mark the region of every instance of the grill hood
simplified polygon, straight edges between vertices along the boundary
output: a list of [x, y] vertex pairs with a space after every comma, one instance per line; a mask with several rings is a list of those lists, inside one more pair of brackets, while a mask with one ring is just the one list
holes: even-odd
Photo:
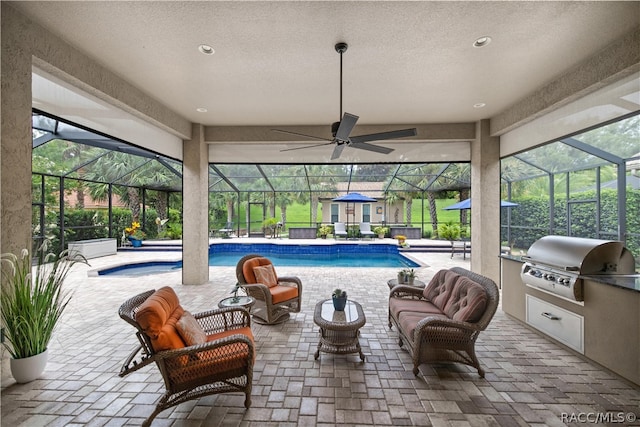
[[623, 242], [552, 235], [543, 237], [532, 244], [528, 251], [521, 273], [521, 278], [526, 285], [535, 287], [573, 301], [583, 301], [583, 276], [603, 274], [611, 275], [622, 274], [633, 274], [635, 267], [635, 261], [631, 252], [625, 248]]
[[609, 274], [632, 274], [635, 269], [635, 262], [632, 254], [620, 241], [603, 240], [552, 235], [543, 237], [532, 244], [524, 260], [537, 264], [544, 264], [555, 269], [574, 272], [580, 275]]

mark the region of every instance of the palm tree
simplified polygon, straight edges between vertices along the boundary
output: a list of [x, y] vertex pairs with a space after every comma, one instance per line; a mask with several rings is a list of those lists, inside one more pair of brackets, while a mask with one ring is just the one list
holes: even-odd
[[[400, 193], [396, 192], [389, 192], [385, 194], [385, 199], [389, 207], [396, 205], [399, 201], [403, 200]], [[398, 224], [401, 222], [399, 215], [400, 211], [397, 207], [393, 213], [393, 223]], [[387, 220], [389, 223], [388, 219]]]

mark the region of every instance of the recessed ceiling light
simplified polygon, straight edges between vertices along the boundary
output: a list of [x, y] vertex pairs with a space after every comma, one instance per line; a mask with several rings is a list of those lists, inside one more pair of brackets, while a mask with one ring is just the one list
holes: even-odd
[[491, 37], [487, 36], [483, 36], [475, 40], [473, 44], [474, 47], [479, 48], [483, 47], [487, 45], [491, 42]]
[[202, 53], [207, 55], [211, 55], [215, 53], [215, 51], [210, 45], [204, 44], [202, 44], [198, 46], [198, 50]]
[[201, 108], [197, 108], [196, 111], [202, 113], [206, 113], [208, 110], [206, 108], [200, 107]]
[[475, 108], [482, 108], [486, 106], [486, 103], [484, 103], [480, 102], [482, 103], [477, 103], [472, 106]]

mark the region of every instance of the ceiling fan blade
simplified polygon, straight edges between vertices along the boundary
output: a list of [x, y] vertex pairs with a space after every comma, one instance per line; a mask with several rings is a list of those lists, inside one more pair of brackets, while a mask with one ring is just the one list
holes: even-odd
[[349, 141], [349, 136], [351, 132], [355, 126], [357, 121], [359, 117], [346, 112], [345, 112], [343, 116], [339, 126], [336, 132], [335, 138], [339, 141]]
[[338, 159], [340, 157], [343, 150], [346, 145], [345, 143], [336, 143], [336, 145], [334, 149], [332, 154], [331, 159], [332, 160]]
[[320, 137], [304, 134], [285, 130], [277, 129], [270, 129], [273, 131], [288, 134], [309, 138], [326, 141], [331, 141], [327, 139]]
[[384, 154], [388, 154], [395, 150], [390, 148], [375, 145], [361, 142], [357, 143], [353, 142], [349, 144], [350, 147], [367, 150]]
[[297, 147], [279, 150], [282, 152], [298, 150], [316, 147], [329, 145], [333, 144], [333, 141], [328, 141], [330, 142], [327, 142], [320, 144], [309, 145], [301, 147]]
[[352, 143], [360, 143], [379, 140], [383, 140], [401, 138], [413, 136], [417, 136], [417, 131], [414, 127], [410, 129], [407, 129], [391, 131], [372, 134], [363, 135], [355, 136], [350, 138]]

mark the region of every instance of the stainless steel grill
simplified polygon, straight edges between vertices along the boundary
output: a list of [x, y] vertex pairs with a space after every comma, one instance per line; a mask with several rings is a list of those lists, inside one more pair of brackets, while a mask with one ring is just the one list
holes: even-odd
[[635, 267], [635, 262], [632, 254], [620, 241], [613, 241], [551, 235], [543, 237], [532, 244], [527, 255], [522, 258], [526, 261], [521, 269], [521, 278], [526, 285], [533, 286], [575, 301], [584, 301], [582, 277], [586, 276], [606, 274], [606, 275], [633, 274]]

